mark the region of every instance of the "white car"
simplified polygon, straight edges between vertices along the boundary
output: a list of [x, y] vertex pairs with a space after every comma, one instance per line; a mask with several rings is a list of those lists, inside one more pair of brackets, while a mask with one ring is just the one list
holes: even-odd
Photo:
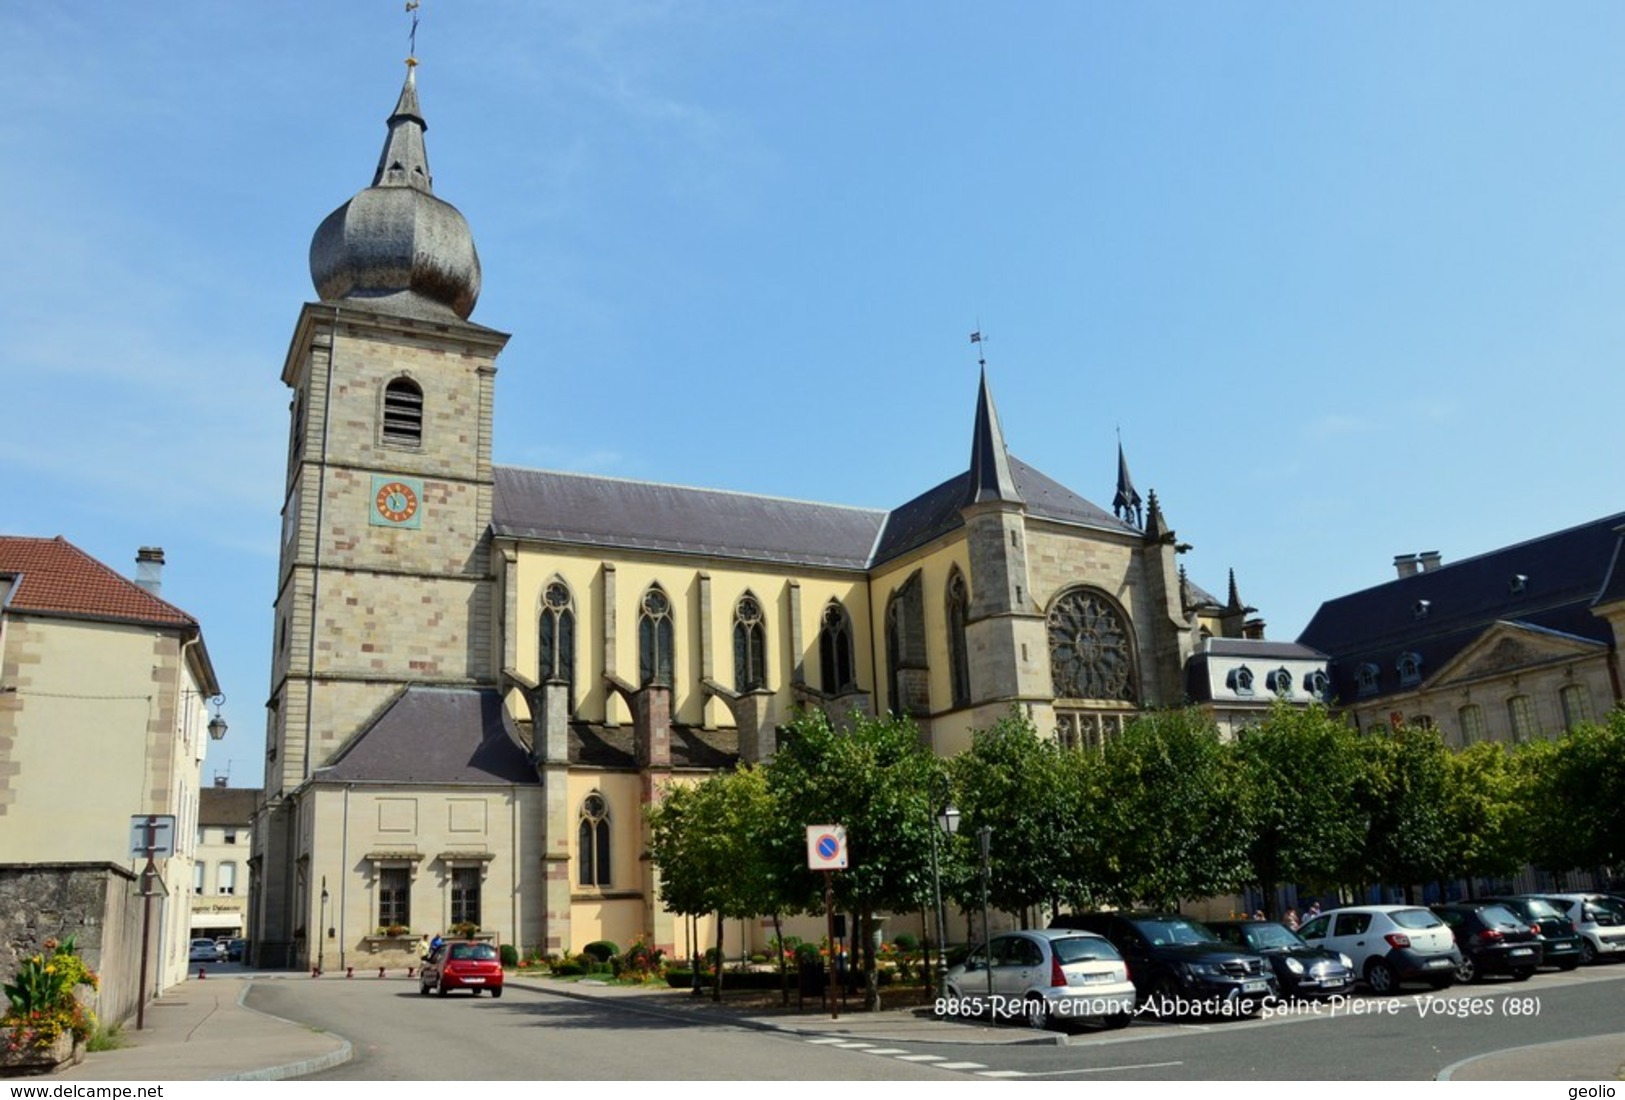
[[1596, 894], [1551, 894], [1539, 896], [1561, 909], [1581, 938], [1582, 963], [1591, 964], [1604, 957], [1614, 957], [1625, 953], [1625, 913], [1608, 897]]
[[216, 943], [213, 939], [201, 938], [195, 938], [190, 941], [189, 956], [189, 961], [216, 962], [218, 957]]
[[1126, 963], [1113, 944], [1096, 933], [1070, 929], [1033, 929], [994, 935], [990, 950], [981, 945], [947, 974], [948, 1003], [938, 1011], [950, 1015], [961, 1013], [978, 1015], [990, 1008], [993, 1020], [1019, 1019], [1036, 1028], [1098, 1019], [1111, 1029], [1131, 1024], [1137, 999]]
[[1348, 955], [1356, 974], [1377, 994], [1394, 993], [1402, 981], [1424, 981], [1440, 990], [1452, 984], [1462, 957], [1450, 927], [1430, 910], [1419, 906], [1393, 905], [1350, 906], [1317, 915], [1298, 929], [1298, 935], [1312, 946]]

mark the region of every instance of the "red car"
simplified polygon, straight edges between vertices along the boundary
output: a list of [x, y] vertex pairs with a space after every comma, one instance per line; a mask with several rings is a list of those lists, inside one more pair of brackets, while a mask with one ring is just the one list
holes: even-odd
[[501, 997], [503, 990], [503, 974], [497, 948], [488, 942], [448, 942], [423, 965], [420, 974], [420, 994], [427, 995], [432, 989], [442, 997], [453, 989], [468, 989], [475, 997], [484, 989], [488, 989], [493, 997]]

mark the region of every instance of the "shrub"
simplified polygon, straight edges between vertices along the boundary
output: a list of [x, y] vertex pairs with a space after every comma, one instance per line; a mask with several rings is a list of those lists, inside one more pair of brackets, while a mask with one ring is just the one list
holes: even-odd
[[62, 1033], [71, 1031], [80, 1042], [89, 1037], [97, 1026], [95, 1015], [75, 994], [78, 987], [98, 988], [99, 980], [77, 954], [75, 940], [71, 935], [62, 943], [47, 938], [44, 945], [46, 952], [27, 957], [19, 966], [13, 982], [3, 986], [10, 1006], [0, 1019], [0, 1025], [13, 1029], [9, 1041], [15, 1046], [29, 1045], [47, 1049]]
[[692, 988], [694, 984], [694, 975], [692, 969], [674, 967], [666, 969], [666, 982], [671, 988], [686, 989]]
[[516, 968], [519, 963], [519, 952], [514, 945], [505, 943], [499, 946], [499, 954], [501, 965], [506, 968]]
[[917, 937], [907, 933], [900, 933], [894, 937], [893, 942], [899, 951], [910, 954], [918, 950], [920, 945]]
[[798, 965], [806, 965], [820, 962], [822, 958], [820, 949], [817, 945], [809, 943], [799, 943], [794, 948], [795, 960]]
[[583, 948], [583, 954], [591, 956], [598, 961], [607, 963], [611, 958], [621, 953], [620, 948], [611, 941], [594, 941]]
[[552, 965], [551, 970], [555, 976], [564, 977], [574, 977], [583, 975], [586, 971], [584, 967], [573, 961], [561, 961]]
[[759, 953], [753, 953], [749, 956], [750, 962], [754, 965], [760, 965], [765, 964], [768, 960], [766, 954]]
[[642, 978], [659, 972], [662, 964], [663, 952], [659, 949], [653, 947], [640, 937], [621, 955], [612, 960], [616, 967], [617, 976]]

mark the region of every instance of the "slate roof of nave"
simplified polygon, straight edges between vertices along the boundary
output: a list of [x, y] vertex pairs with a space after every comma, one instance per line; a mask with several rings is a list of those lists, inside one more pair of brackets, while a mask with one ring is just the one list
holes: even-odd
[[58, 535], [53, 538], [0, 536], [0, 573], [18, 578], [6, 606], [13, 611], [123, 622], [196, 627], [196, 621], [184, 611], [154, 595]]
[[[1424, 682], [1497, 622], [1518, 623], [1552, 633], [1604, 644], [1611, 642], [1611, 627], [1590, 610], [1603, 588], [1620, 544], [1624, 512], [1402, 578], [1324, 602], [1297, 640], [1332, 656], [1334, 689], [1343, 700], [1354, 700], [1358, 665], [1369, 661], [1379, 666], [1379, 696], [1393, 690], [1393, 668], [1402, 652], [1419, 655]], [[1522, 577], [1522, 591], [1514, 591], [1516, 577]], [[1426, 601], [1424, 613], [1418, 615], [1420, 601]]]
[[[597, 546], [682, 553], [777, 564], [860, 570], [889, 560], [964, 525], [960, 510], [970, 474], [964, 471], [890, 512], [749, 494], [588, 475], [497, 466], [494, 471], [493, 531], [498, 535]], [[1010, 466], [1030, 516], [1136, 535], [1140, 532], [1011, 455]]]

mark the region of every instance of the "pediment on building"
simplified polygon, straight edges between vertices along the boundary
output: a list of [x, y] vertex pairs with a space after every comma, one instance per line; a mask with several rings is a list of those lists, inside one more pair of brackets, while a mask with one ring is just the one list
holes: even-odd
[[1538, 667], [1577, 658], [1594, 656], [1607, 648], [1595, 641], [1512, 621], [1497, 621], [1489, 626], [1480, 636], [1464, 648], [1433, 678], [1429, 686], [1439, 687], [1509, 675], [1524, 669]]

